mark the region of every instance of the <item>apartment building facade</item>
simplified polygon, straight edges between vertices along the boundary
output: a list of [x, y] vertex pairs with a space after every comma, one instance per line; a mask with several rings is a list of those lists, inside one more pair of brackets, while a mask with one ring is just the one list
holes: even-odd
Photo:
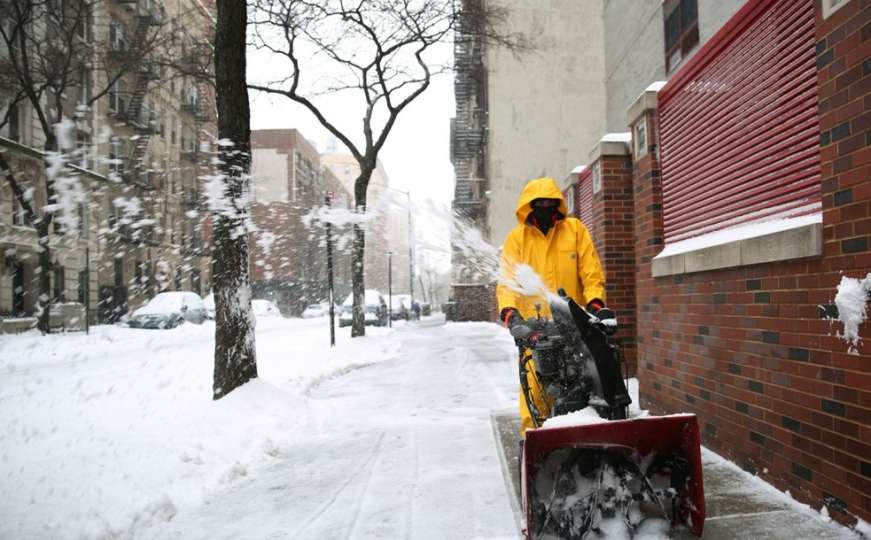
[[[117, 0], [87, 4], [80, 37], [97, 60], [71, 86], [59, 113], [47, 102], [43, 110], [52, 112], [49, 124], [68, 119], [63, 138], [70, 139], [69, 148], [61, 148], [66, 164], [62, 179], [74, 186], [77, 209], [57, 212], [51, 232], [52, 302], [77, 302], [85, 305], [91, 322], [112, 322], [165, 290], [192, 290], [201, 294], [208, 292], [210, 261], [207, 238], [209, 226], [200, 179], [210, 171], [209, 149], [216, 133], [213, 90], [201, 76], [208, 60], [198, 54], [210, 42], [214, 24], [213, 15], [197, 0], [181, 2]], [[0, 190], [0, 245], [5, 253], [0, 262], [0, 317], [25, 320], [15, 328], [27, 327], [36, 304], [39, 241], [5, 178]], [[34, 105], [22, 100], [12, 106], [4, 100], [2, 113], [6, 120], [0, 131], [0, 142], [12, 173], [33, 200], [38, 213], [50, 202], [46, 198], [46, 134]], [[70, 9], [74, 5], [48, 3], [39, 20], [59, 18], [51, 9]], [[78, 231], [64, 232], [63, 222], [77, 222]], [[3, 88], [6, 97], [17, 89]]]
[[[255, 297], [273, 300], [286, 315], [299, 316], [307, 305], [328, 300], [326, 241], [326, 228], [317, 219], [318, 209], [324, 206], [329, 196], [331, 207], [350, 209], [352, 198], [340, 179], [322, 163], [317, 148], [295, 129], [252, 130], [252, 217], [256, 230], [251, 235], [250, 274]], [[340, 302], [351, 289], [351, 272], [349, 244], [343, 237], [343, 231], [336, 226], [333, 231], [333, 266], [335, 295]]]

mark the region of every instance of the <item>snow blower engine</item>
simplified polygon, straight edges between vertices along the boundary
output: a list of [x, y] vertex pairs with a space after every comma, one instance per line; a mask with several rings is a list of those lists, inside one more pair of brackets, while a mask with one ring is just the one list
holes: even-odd
[[[612, 320], [600, 320], [560, 291], [560, 298], [551, 300], [552, 319], [533, 317], [513, 326], [511, 331], [520, 349], [519, 372], [522, 392], [535, 428], [526, 430], [521, 463], [521, 487], [526, 539], [590, 539], [616, 535], [620, 537], [668, 535], [675, 528], [688, 527], [696, 536], [702, 533], [705, 513], [699, 430], [695, 415], [645, 416], [637, 409], [635, 418], [630, 418], [630, 398], [621, 370], [622, 353], [611, 337], [617, 329]], [[544, 394], [538, 399], [534, 398], [529, 381], [536, 381]]]

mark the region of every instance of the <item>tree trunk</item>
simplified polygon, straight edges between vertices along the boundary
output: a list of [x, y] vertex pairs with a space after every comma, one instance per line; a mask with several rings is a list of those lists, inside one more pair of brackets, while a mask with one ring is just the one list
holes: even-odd
[[351, 337], [360, 337], [365, 335], [365, 294], [364, 271], [365, 233], [362, 225], [355, 223], [353, 227], [354, 237], [352, 259], [352, 283], [353, 301], [352, 324]]
[[[50, 332], [50, 307], [52, 299], [51, 280], [52, 265], [50, 247], [50, 231], [53, 220], [53, 213], [47, 212], [44, 208], [41, 217], [36, 218], [36, 210], [33, 209], [33, 223], [38, 239], [38, 293], [36, 307], [36, 311], [38, 319], [37, 327], [43, 335]], [[49, 175], [49, 164], [47, 160], [44, 165], [46, 199], [44, 204], [49, 205], [56, 203], [53, 186], [53, 179]], [[48, 153], [59, 151], [57, 138], [50, 127], [44, 130], [46, 139], [44, 149]]]
[[[362, 224], [353, 224], [354, 237], [352, 259], [352, 289], [353, 297], [352, 326], [351, 337], [361, 337], [365, 335], [365, 270], [364, 264], [365, 246], [365, 230]], [[361, 174], [355, 181], [355, 200], [357, 211], [363, 214], [366, 210], [368, 184], [371, 178], [372, 170], [367, 167], [361, 167]]]
[[37, 270], [38, 293], [36, 305], [37, 323], [37, 327], [42, 334], [46, 334], [50, 331], [49, 318], [52, 293], [50, 280], [52, 267], [49, 240], [50, 224], [43, 215], [34, 225], [37, 234], [38, 248], [39, 249]]
[[218, 0], [215, 45], [216, 102], [218, 114], [218, 133], [221, 141], [231, 141], [233, 146], [220, 146], [220, 170], [225, 182], [224, 201], [213, 209], [214, 228], [213, 249], [213, 284], [216, 311], [215, 358], [213, 385], [213, 399], [219, 399], [253, 378], [257, 377], [254, 324], [251, 308], [251, 291], [248, 274], [249, 262], [247, 224], [248, 220], [245, 197], [247, 177], [250, 166], [250, 113], [246, 82], [246, 48], [247, 4], [236, 0]]

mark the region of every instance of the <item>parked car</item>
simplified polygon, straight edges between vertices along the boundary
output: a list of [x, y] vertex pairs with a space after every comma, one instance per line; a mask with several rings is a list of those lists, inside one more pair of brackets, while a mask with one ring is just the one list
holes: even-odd
[[134, 311], [127, 324], [133, 328], [143, 328], [156, 329], [173, 328], [187, 321], [200, 324], [207, 318], [206, 309], [202, 299], [196, 294], [192, 292], [163, 292], [153, 298], [144, 306]]
[[329, 312], [329, 303], [320, 303], [318, 304], [313, 304], [306, 307], [302, 314], [302, 318], [315, 318], [327, 316]]
[[[365, 300], [364, 315], [366, 325], [383, 326], [387, 326], [387, 306], [384, 296], [376, 290], [368, 288], [365, 292], [364, 302]], [[339, 319], [339, 327], [350, 326], [352, 323], [353, 293], [350, 293], [342, 305], [342, 310]]]
[[397, 320], [402, 319], [407, 320], [410, 318], [411, 304], [411, 295], [407, 294], [396, 294], [392, 296], [391, 311], [391, 320]]
[[258, 299], [254, 299], [252, 302], [252, 310], [256, 318], [257, 317], [283, 317], [278, 307], [272, 302], [268, 300]]

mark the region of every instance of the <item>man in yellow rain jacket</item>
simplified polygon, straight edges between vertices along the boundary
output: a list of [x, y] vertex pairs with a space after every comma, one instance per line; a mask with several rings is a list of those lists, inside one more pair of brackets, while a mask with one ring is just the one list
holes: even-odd
[[[604, 308], [604, 277], [600, 261], [587, 228], [579, 219], [568, 216], [567, 205], [559, 188], [553, 178], [538, 178], [528, 182], [520, 195], [516, 209], [518, 224], [507, 236], [502, 249], [503, 276], [512, 276], [515, 266], [525, 264], [532, 268], [551, 293], [561, 288], [576, 302], [595, 314]], [[527, 318], [537, 316], [537, 303], [543, 317], [549, 316], [549, 304], [544, 296], [532, 296], [521, 293], [502, 282], [496, 288], [501, 321], [509, 328]], [[529, 373], [528, 380], [533, 400], [538, 411], [547, 411], [549, 406], [533, 373]], [[520, 397], [521, 434], [534, 425], [521, 389]], [[614, 316], [605, 308], [600, 314]]]

